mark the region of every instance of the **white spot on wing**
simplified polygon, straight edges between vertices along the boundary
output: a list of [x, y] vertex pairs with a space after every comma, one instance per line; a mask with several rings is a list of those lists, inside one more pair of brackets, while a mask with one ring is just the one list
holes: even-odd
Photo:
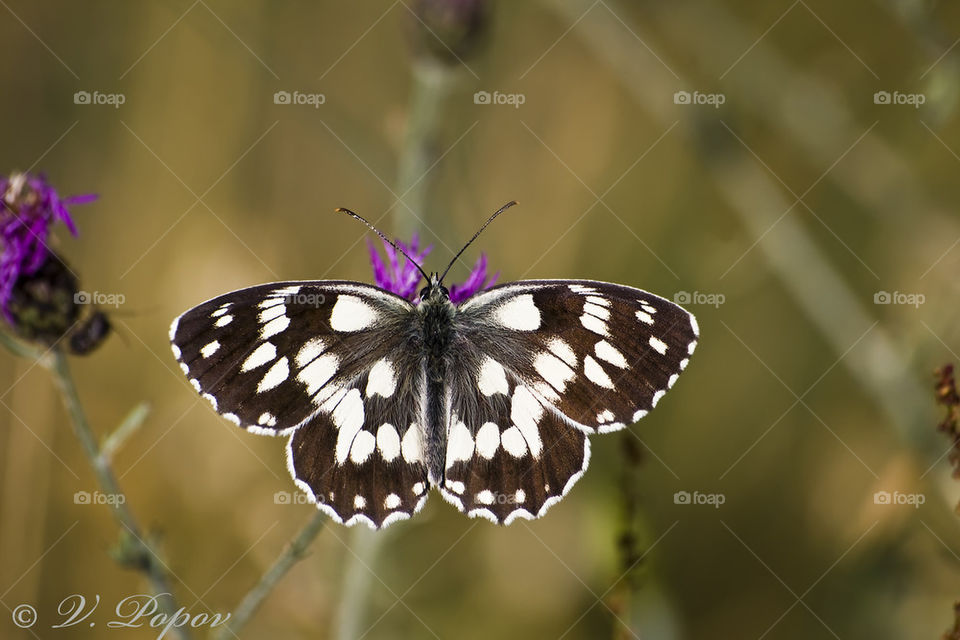
[[613, 389], [614, 386], [612, 381], [600, 364], [589, 355], [584, 357], [584, 372], [587, 378], [595, 384], [602, 387]]
[[258, 393], [277, 387], [277, 386], [288, 379], [289, 373], [288, 358], [282, 357], [269, 369], [259, 383], [257, 389]]
[[488, 488], [477, 493], [475, 497], [476, 501], [482, 504], [492, 504], [495, 498], [493, 494]]
[[423, 453], [419, 427], [416, 423], [411, 423], [403, 437], [401, 445], [401, 450], [404, 460], [409, 463], [419, 462], [423, 460]]
[[668, 381], [668, 388], [672, 388], [676, 382], [679, 376], [678, 374], [675, 374], [671, 375]]
[[555, 355], [571, 367], [577, 367], [577, 358], [575, 353], [568, 343], [560, 338], [552, 338], [546, 342], [547, 348]]
[[216, 318], [220, 317], [227, 313], [230, 306], [229, 302], [222, 305], [214, 311], [211, 315], [211, 317]]
[[377, 315], [376, 310], [361, 298], [354, 296], [341, 294], [334, 305], [330, 317], [330, 327], [336, 331], [347, 332], [359, 331], [369, 327], [376, 321]]
[[575, 372], [563, 361], [549, 352], [541, 352], [534, 358], [533, 365], [537, 372], [554, 388], [559, 392], [563, 392], [566, 387], [566, 383], [575, 377]]
[[356, 436], [353, 442], [350, 453], [350, 460], [356, 464], [361, 464], [366, 461], [376, 448], [376, 439], [373, 434], [368, 431], [361, 430]]
[[401, 505], [401, 499], [396, 493], [392, 493], [387, 495], [384, 501], [384, 508], [390, 510], [395, 509]]
[[228, 325], [232, 322], [233, 316], [231, 315], [225, 315], [220, 317], [215, 324], [216, 327], [224, 327]]
[[610, 311], [606, 308], [590, 302], [586, 302], [583, 309], [584, 313], [588, 313], [603, 320], [609, 320], [610, 316]]
[[239, 417], [232, 413], [223, 413], [222, 417], [235, 424], [240, 426], [240, 421]]
[[595, 344], [595, 352], [598, 357], [622, 369], [628, 369], [628, 364], [622, 353], [605, 340], [602, 340]]
[[380, 358], [374, 365], [369, 372], [365, 395], [370, 398], [373, 394], [378, 394], [384, 397], [390, 397], [394, 392], [396, 388], [396, 379], [394, 369], [392, 363], [384, 358]]
[[303, 345], [297, 354], [295, 360], [298, 367], [301, 368], [308, 364], [322, 354], [325, 350], [326, 346], [323, 340], [319, 338], [313, 338]]
[[504, 449], [513, 456], [518, 458], [526, 455], [527, 451], [526, 443], [519, 429], [515, 426], [511, 426], [501, 434], [501, 443]]
[[215, 353], [219, 349], [220, 345], [219, 341], [215, 340], [205, 345], [199, 350], [203, 358], [208, 358]]
[[496, 393], [508, 394], [509, 388], [505, 372], [502, 366], [492, 358], [486, 357], [480, 368], [478, 380], [478, 388], [485, 396], [490, 396]]
[[666, 393], [664, 390], [659, 390], [653, 395], [651, 403], [653, 407], [656, 407], [658, 403]]
[[263, 300], [256, 306], [261, 309], [266, 309], [278, 305], [283, 304], [284, 300], [282, 298], [274, 297], [268, 297]]
[[634, 423], [638, 421], [647, 415], [648, 411], [642, 409], [635, 412], [632, 419]]
[[210, 403], [215, 411], [217, 410], [218, 404], [217, 400], [213, 395], [209, 394], [202, 394], [202, 397]]
[[476, 452], [487, 459], [491, 459], [500, 445], [500, 433], [499, 428], [494, 422], [485, 422], [476, 433]]
[[465, 491], [465, 486], [463, 482], [459, 481], [453, 481], [447, 480], [446, 483], [447, 488], [448, 488], [455, 493], [462, 495]]
[[585, 313], [579, 317], [582, 324], [587, 329], [602, 336], [609, 336], [607, 325], [605, 321], [593, 315]]
[[533, 456], [538, 457], [542, 449], [542, 442], [540, 438], [538, 424], [543, 414], [543, 407], [528, 389], [522, 385], [518, 385], [515, 389], [512, 397], [511, 412], [511, 420], [521, 433]]
[[365, 508], [366, 504], [366, 500], [364, 496], [357, 494], [354, 499], [354, 508], [357, 510], [361, 510]]
[[650, 347], [662, 355], [666, 354], [667, 348], [667, 344], [655, 336], [650, 336], [649, 343]]
[[695, 336], [699, 337], [699, 329], [698, 322], [695, 317], [691, 313], [690, 317], [690, 321], [691, 327]]
[[241, 372], [246, 372], [261, 366], [274, 360], [277, 354], [275, 346], [271, 342], [266, 342], [262, 344], [247, 357], [241, 367]]
[[646, 312], [638, 309], [635, 313], [636, 317], [641, 321], [649, 325], [653, 325], [654, 321], [652, 316]]
[[467, 461], [473, 456], [474, 450], [474, 441], [470, 432], [462, 421], [457, 420], [451, 428], [447, 442], [446, 469], [452, 468], [453, 464], [459, 461]]
[[354, 388], [345, 394], [331, 413], [331, 417], [338, 430], [335, 455], [338, 463], [343, 464], [346, 460], [352, 446], [354, 439], [360, 431], [364, 422], [364, 407], [362, 398], [359, 390]]
[[376, 438], [377, 446], [381, 456], [388, 462], [392, 461], [400, 455], [401, 445], [399, 436], [394, 426], [389, 423], [384, 423], [378, 429]]
[[589, 303], [605, 307], [610, 307], [611, 303], [609, 299], [599, 296], [592, 295], [586, 297], [586, 302]]
[[286, 330], [290, 323], [290, 319], [286, 315], [280, 316], [270, 321], [261, 328], [260, 337], [262, 339], [267, 339]]
[[530, 331], [540, 328], [541, 319], [540, 312], [535, 303], [531, 294], [521, 294], [511, 299], [497, 308], [495, 315], [496, 320], [503, 326], [515, 330]]
[[284, 304], [270, 306], [262, 310], [259, 315], [258, 319], [261, 324], [267, 323], [274, 319], [284, 315], [287, 309]]
[[[297, 380], [306, 386], [307, 394], [313, 396], [328, 383], [338, 370], [339, 363], [339, 359], [335, 354], [329, 353], [315, 359], [297, 373]], [[314, 398], [315, 403], [324, 401], [322, 398]]]
[[275, 426], [277, 421], [275, 416], [268, 412], [263, 412], [258, 418], [258, 424], [266, 426]]

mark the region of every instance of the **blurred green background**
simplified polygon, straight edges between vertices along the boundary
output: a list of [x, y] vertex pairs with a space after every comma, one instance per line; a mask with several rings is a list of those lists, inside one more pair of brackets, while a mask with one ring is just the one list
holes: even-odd
[[[571, 494], [542, 519], [501, 528], [465, 518], [434, 494], [421, 514], [378, 535], [330, 524], [267, 601], [241, 637], [489, 638], [938, 638], [952, 623], [952, 602], [960, 596], [960, 521], [932, 390], [932, 368], [960, 358], [958, 299], [960, 172], [960, 3], [915, 0], [660, 2], [555, 0], [491, 4], [468, 41], [428, 7], [467, 12], [473, 2], [276, 3], [174, 0], [135, 3], [0, 1], [1, 170], [44, 171], [63, 194], [99, 193], [98, 202], [73, 208], [80, 238], [58, 231], [58, 248], [82, 276], [82, 288], [126, 297], [112, 315], [117, 334], [90, 357], [72, 359], [83, 399], [97, 432], [106, 435], [137, 401], [149, 401], [153, 413], [115, 458], [115, 470], [137, 517], [160, 540], [179, 600], [192, 611], [230, 611], [311, 514], [311, 506], [275, 503], [275, 492], [292, 490], [281, 440], [246, 434], [215, 415], [184, 381], [166, 343], [170, 319], [222, 291], [279, 279], [372, 279], [363, 226], [331, 210], [348, 206], [400, 238], [417, 229], [434, 247], [429, 266], [440, 269], [489, 214], [509, 199], [520, 201], [467, 251], [467, 263], [484, 251], [502, 279], [579, 277], [625, 283], [671, 298], [687, 293], [703, 338], [687, 372], [659, 408], [628, 433], [593, 438], [593, 464]], [[51, 629], [61, 599], [76, 592], [103, 599], [95, 620], [105, 621], [120, 598], [147, 590], [142, 577], [110, 562], [118, 529], [104, 506], [74, 504], [73, 493], [98, 488], [46, 370], [2, 352], [0, 377], [0, 637], [157, 637], [151, 630]], [[639, 565], [624, 579], [624, 438], [643, 444], [635, 481]], [[8, 613], [20, 602], [34, 604], [41, 614], [34, 636], [13, 626]], [[77, 91], [124, 95], [121, 106], [74, 103]], [[277, 91], [323, 94], [323, 104], [275, 104]], [[680, 491], [723, 495], [720, 507], [676, 503]], [[923, 496], [922, 506], [876, 503], [880, 491]], [[522, 105], [476, 103], [477, 91], [522, 96]], [[894, 293], [923, 295], [920, 305], [899, 304]]]

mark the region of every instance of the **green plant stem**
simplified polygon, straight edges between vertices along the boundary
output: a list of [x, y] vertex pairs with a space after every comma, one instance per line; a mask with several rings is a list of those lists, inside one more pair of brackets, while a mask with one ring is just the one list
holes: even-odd
[[394, 230], [401, 237], [407, 238], [422, 226], [427, 226], [429, 231], [443, 238], [442, 220], [431, 211], [429, 201], [430, 169], [437, 159], [437, 151], [448, 97], [456, 85], [460, 71], [427, 59], [416, 59], [412, 67], [412, 82], [408, 122], [404, 141], [398, 162], [397, 193], [402, 204], [394, 210]]
[[[148, 544], [126, 501], [112, 500], [109, 506], [114, 517], [121, 527], [122, 557], [130, 560], [129, 564], [145, 574], [154, 594], [160, 596], [166, 593], [166, 597], [158, 597], [158, 603], [165, 614], [172, 616], [180, 607], [171, 588], [166, 568], [158, 556]], [[122, 493], [108, 460], [103, 456], [80, 401], [74, 381], [70, 373], [66, 355], [60, 349], [53, 349], [51, 362], [47, 363], [56, 381], [71, 419], [74, 431], [93, 469], [100, 487], [105, 494], [118, 495]], [[184, 627], [175, 627], [174, 632], [182, 639], [187, 640], [191, 636]]]
[[307, 549], [324, 527], [328, 517], [318, 510], [287, 546], [252, 589], [245, 595], [230, 616], [229, 625], [221, 628], [213, 637], [217, 640], [238, 636], [240, 632], [278, 583], [295, 564], [306, 555]]

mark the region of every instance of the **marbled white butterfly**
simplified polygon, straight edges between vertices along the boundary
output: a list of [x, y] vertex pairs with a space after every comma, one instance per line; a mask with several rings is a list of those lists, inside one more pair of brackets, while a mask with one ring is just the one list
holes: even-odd
[[[224, 294], [191, 309], [171, 323], [172, 350], [193, 387], [225, 418], [253, 433], [287, 436], [287, 463], [296, 484], [327, 514], [348, 526], [362, 521], [375, 529], [411, 516], [423, 506], [432, 486], [461, 511], [499, 523], [540, 517], [569, 491], [587, 468], [590, 451], [588, 435], [619, 430], [645, 416], [674, 384], [695, 349], [699, 329], [694, 316], [672, 302], [633, 287], [585, 280], [528, 280], [494, 286], [454, 306], [439, 274], [428, 275], [416, 265], [427, 281], [417, 304], [377, 287], [350, 281], [297, 281], [266, 284]], [[359, 215], [346, 211], [390, 241]], [[472, 240], [511, 202], [489, 218]]]

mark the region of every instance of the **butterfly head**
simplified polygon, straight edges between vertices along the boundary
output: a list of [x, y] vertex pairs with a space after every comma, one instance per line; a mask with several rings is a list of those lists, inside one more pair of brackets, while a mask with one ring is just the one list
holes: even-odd
[[449, 290], [441, 284], [441, 276], [435, 272], [429, 277], [429, 284], [420, 291], [420, 299], [421, 303], [428, 302], [444, 302], [449, 300]]

